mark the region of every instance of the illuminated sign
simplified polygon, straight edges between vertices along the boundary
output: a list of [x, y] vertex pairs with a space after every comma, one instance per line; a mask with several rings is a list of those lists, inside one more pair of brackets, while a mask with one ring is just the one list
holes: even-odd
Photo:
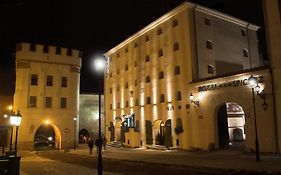
[[[222, 88], [232, 87], [236, 87], [248, 85], [248, 78], [246, 78], [242, 79], [234, 80], [223, 82], [214, 83], [201, 86], [198, 87], [198, 92], [202, 92], [207, 91], [216, 90]], [[257, 77], [258, 79], [258, 83], [262, 83], [265, 81], [263, 81], [264, 76], [262, 75]]]

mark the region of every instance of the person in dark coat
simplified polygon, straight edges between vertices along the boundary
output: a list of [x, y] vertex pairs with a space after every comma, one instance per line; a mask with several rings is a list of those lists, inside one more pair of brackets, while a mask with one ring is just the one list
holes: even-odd
[[88, 145], [90, 154], [92, 154], [92, 152], [94, 145], [93, 140], [90, 139], [88, 142]]

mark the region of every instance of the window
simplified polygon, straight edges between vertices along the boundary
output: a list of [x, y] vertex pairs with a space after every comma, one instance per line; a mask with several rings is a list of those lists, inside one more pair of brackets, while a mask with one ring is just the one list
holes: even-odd
[[110, 94], [112, 94], [112, 88], [109, 89]]
[[176, 66], [178, 67], [175, 67], [174, 71], [175, 75], [179, 75], [180, 73], [180, 66]]
[[29, 107], [36, 107], [37, 105], [36, 106], [37, 102], [37, 97], [35, 96], [30, 96], [29, 105]]
[[45, 107], [48, 108], [52, 108], [52, 97], [46, 97], [45, 100]]
[[159, 73], [159, 79], [163, 79], [164, 77], [164, 72], [162, 71], [160, 72]]
[[146, 104], [151, 104], [151, 99], [152, 98], [148, 97], [146, 99]]
[[66, 108], [67, 104], [67, 98], [65, 97], [61, 97], [61, 108]]
[[61, 87], [67, 87], [67, 77], [64, 77], [64, 75], [61, 79]]
[[128, 47], [125, 48], [125, 53], [128, 53]]
[[165, 99], [164, 94], [161, 94], [160, 99], [160, 103], [164, 103]]
[[121, 86], [117, 85], [117, 91], [120, 91], [120, 87]]
[[117, 54], [117, 58], [121, 57], [120, 56], [119, 51]]
[[174, 27], [178, 26], [178, 22], [175, 18], [172, 22], [172, 26]]
[[150, 76], [146, 76], [146, 83], [150, 83]]
[[213, 45], [211, 41], [209, 40], [207, 40], [206, 43], [206, 48], [209, 49], [213, 49]]
[[125, 71], [129, 70], [128, 69], [128, 64], [126, 64], [125, 67]]
[[48, 45], [44, 45], [43, 47], [43, 51], [44, 53], [48, 53], [49, 51], [49, 49]]
[[128, 89], [128, 82], [126, 82], [125, 85], [125, 89]]
[[145, 62], [149, 62], [150, 60], [150, 56], [148, 54], [145, 58]]
[[210, 65], [208, 65], [208, 73], [210, 74], [214, 74], [214, 66]]
[[72, 56], [72, 49], [68, 48], [67, 51], [67, 56]]
[[126, 103], [126, 107], [129, 107], [129, 101], [127, 99]]
[[175, 51], [179, 50], [179, 43], [177, 42], [175, 42], [173, 46], [173, 50]]
[[136, 79], [135, 81], [135, 86], [139, 85], [138, 84], [138, 81]]
[[138, 43], [136, 41], [134, 44], [134, 48], [137, 48], [138, 47]]
[[120, 72], [119, 67], [117, 70], [117, 76]]
[[181, 92], [179, 90], [176, 94], [176, 100], [179, 101], [181, 100]]
[[137, 98], [135, 101], [135, 106], [138, 106], [139, 104], [139, 100]]
[[34, 44], [30, 44], [30, 51], [36, 51], [36, 45]]
[[120, 106], [120, 102], [117, 103], [117, 107], [119, 110]]
[[157, 35], [161, 35], [163, 32], [161, 26], [159, 29], [158, 27], [157, 34]]
[[246, 31], [243, 29], [241, 29], [241, 34], [242, 36], [246, 36]]
[[53, 86], [53, 76], [49, 75], [47, 75], [47, 79], [46, 86]]
[[60, 56], [61, 52], [61, 48], [60, 47], [56, 47], [56, 54], [59, 54]]
[[112, 104], [110, 104], [110, 110], [112, 110]]
[[146, 35], [145, 38], [145, 42], [148, 42], [149, 40], [149, 35]]
[[38, 85], [38, 75], [36, 74], [32, 74], [31, 77], [31, 85]]
[[211, 23], [211, 22], [209, 18], [205, 17], [204, 20], [205, 25], [209, 25], [210, 27]]
[[243, 55], [244, 57], [248, 57], [248, 50], [247, 49], [243, 49]]
[[158, 57], [164, 56], [163, 55], [163, 50], [161, 48], [158, 52]]

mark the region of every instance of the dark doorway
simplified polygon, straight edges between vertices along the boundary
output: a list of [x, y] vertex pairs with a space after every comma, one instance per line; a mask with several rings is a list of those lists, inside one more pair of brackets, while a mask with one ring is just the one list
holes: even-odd
[[172, 142], [172, 134], [171, 123], [171, 119], [167, 120], [165, 123], [164, 138], [164, 145], [167, 147], [171, 147], [173, 145]]
[[227, 109], [226, 104], [224, 104], [219, 108], [218, 113], [218, 118], [217, 116], [218, 122], [218, 130], [219, 144], [219, 148], [225, 148], [229, 146], [229, 135], [228, 130], [227, 113]]
[[146, 132], [146, 144], [153, 144], [152, 129], [152, 122], [147, 120], [146, 121], [146, 126], [145, 124]]
[[51, 150], [55, 149], [55, 132], [54, 128], [50, 125], [41, 125], [37, 130], [34, 137], [34, 149], [37, 150]]
[[90, 135], [88, 131], [85, 129], [81, 129], [79, 132], [79, 144], [86, 144], [89, 139]]

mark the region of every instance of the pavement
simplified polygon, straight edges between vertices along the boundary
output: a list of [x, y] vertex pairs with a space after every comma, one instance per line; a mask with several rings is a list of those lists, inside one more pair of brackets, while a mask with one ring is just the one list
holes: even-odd
[[[270, 174], [281, 174], [281, 159], [280, 155], [274, 154], [261, 154], [261, 162], [256, 162], [255, 158], [255, 154], [246, 154], [238, 150], [219, 150], [211, 152], [205, 151], [200, 151], [194, 152], [179, 150], [154, 150], [139, 148], [121, 148], [109, 147], [105, 150], [103, 150], [102, 154], [104, 159], [110, 159], [123, 160], [135, 162], [141, 162], [163, 164], [179, 166], [203, 168], [205, 167], [218, 169], [231, 170], [238, 172], [242, 172], [246, 171], [251, 172], [264, 172]], [[87, 145], [81, 145], [76, 149], [67, 151], [66, 154], [73, 154], [87, 156], [96, 156], [96, 150], [93, 150], [93, 155], [90, 155]], [[22, 161], [28, 161], [28, 157], [35, 155], [35, 151], [33, 152], [25, 151], [20, 152], [22, 157]], [[21, 171], [21, 175], [29, 175], [22, 171]], [[61, 164], [62, 167], [67, 165]], [[62, 152], [65, 150], [59, 150]], [[73, 169], [79, 169], [77, 167]]]

